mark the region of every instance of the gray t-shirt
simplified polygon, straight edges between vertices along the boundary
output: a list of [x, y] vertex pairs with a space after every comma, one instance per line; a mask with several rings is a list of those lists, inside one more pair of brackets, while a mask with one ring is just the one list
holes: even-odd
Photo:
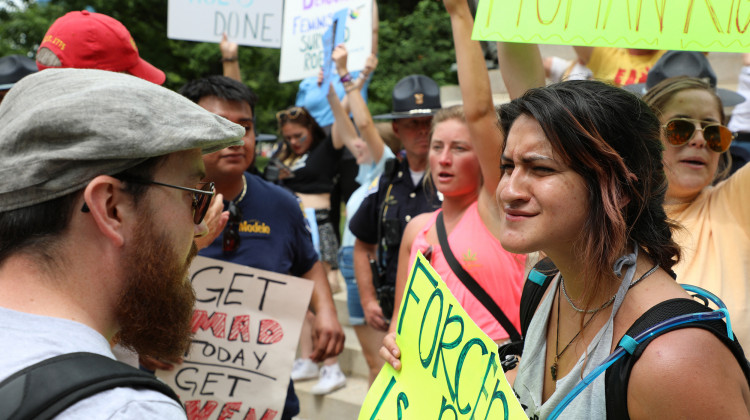
[[[0, 381], [26, 367], [45, 359], [62, 354], [85, 351], [103, 355], [114, 359], [108, 342], [102, 335], [87, 326], [74, 321], [19, 312], [0, 307], [0, 355]], [[76, 403], [55, 418], [59, 420], [98, 419], [186, 419], [185, 412], [178, 403], [157, 391], [143, 390], [121, 387], [99, 393]]]

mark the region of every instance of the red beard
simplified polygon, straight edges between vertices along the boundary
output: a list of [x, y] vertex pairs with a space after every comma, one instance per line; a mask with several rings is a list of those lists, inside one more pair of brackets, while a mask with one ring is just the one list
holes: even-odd
[[144, 222], [139, 224], [134, 236], [134, 242], [124, 254], [124, 268], [129, 271], [126, 287], [119, 300], [116, 310], [116, 315], [120, 328], [115, 340], [122, 345], [135, 351], [140, 355], [172, 360], [182, 356], [188, 349], [191, 343], [190, 323], [195, 301], [195, 292], [187, 277], [190, 263], [197, 254], [197, 248], [194, 242], [187, 260], [181, 261], [174, 256], [172, 242], [151, 223]]

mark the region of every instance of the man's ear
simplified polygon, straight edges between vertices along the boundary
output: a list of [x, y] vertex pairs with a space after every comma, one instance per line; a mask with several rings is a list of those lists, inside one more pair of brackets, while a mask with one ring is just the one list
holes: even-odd
[[84, 189], [83, 197], [89, 212], [101, 233], [119, 247], [124, 244], [125, 236], [124, 229], [129, 219], [134, 219], [134, 211], [132, 197], [123, 191], [119, 180], [110, 176], [101, 175], [94, 178]]
[[393, 133], [398, 137], [399, 135], [399, 126], [396, 121], [395, 119], [391, 121]]

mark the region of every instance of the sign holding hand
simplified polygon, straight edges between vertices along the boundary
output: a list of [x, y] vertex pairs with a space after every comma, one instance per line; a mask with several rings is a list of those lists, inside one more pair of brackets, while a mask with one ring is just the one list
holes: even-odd
[[396, 323], [396, 342], [400, 350], [401, 369], [397, 371], [388, 364], [384, 366], [368, 392], [359, 415], [359, 420], [392, 419], [528, 419], [505, 377], [497, 353], [497, 345], [473, 322], [423, 255], [419, 253], [410, 272]]

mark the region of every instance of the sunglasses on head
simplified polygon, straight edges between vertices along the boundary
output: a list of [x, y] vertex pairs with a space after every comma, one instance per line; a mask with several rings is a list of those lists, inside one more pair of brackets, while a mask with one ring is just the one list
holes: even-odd
[[240, 242], [239, 227], [242, 220], [242, 213], [240, 208], [232, 201], [230, 201], [228, 209], [229, 214], [229, 218], [222, 234], [222, 247], [224, 254], [232, 254], [239, 248]]
[[288, 109], [277, 112], [276, 117], [277, 121], [282, 122], [280, 121], [287, 120], [292, 120], [296, 119], [305, 113], [305, 111], [303, 108], [294, 106]]
[[729, 149], [731, 143], [735, 135], [727, 127], [717, 123], [713, 123], [687, 118], [674, 118], [663, 125], [665, 137], [668, 143], [674, 146], [679, 147], [688, 143], [694, 136], [696, 131], [702, 131], [704, 138], [709, 149], [715, 152], [720, 153], [724, 152]]

